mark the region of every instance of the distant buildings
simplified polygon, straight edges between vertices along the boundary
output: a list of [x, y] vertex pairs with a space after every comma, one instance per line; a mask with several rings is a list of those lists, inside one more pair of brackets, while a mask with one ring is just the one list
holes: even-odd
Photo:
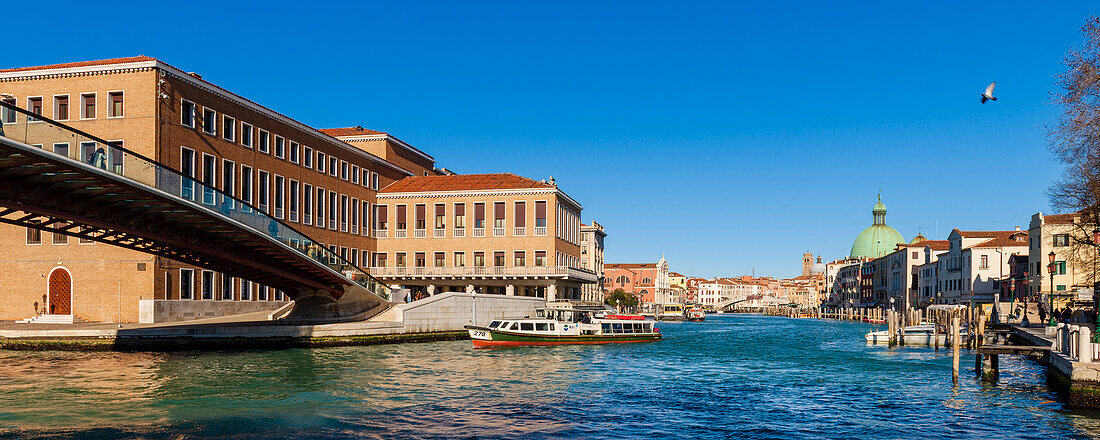
[[608, 263], [604, 265], [603, 278], [605, 289], [608, 293], [621, 289], [625, 292], [638, 298], [640, 304], [661, 304], [673, 302], [669, 277], [669, 266], [665, 258], [661, 257], [656, 263]]
[[[1024, 263], [1023, 272], [1018, 279], [1027, 279], [1030, 291], [1038, 293], [1053, 293], [1057, 296], [1067, 297], [1079, 294], [1086, 295], [1092, 293], [1094, 282], [1100, 280], [1097, 276], [1100, 265], [1097, 248], [1093, 241], [1098, 227], [1097, 223], [1090, 220], [1080, 213], [1045, 215], [1041, 212], [1032, 215], [1029, 226], [1029, 259]], [[1049, 268], [1052, 263], [1054, 267], [1053, 283]], [[1053, 264], [1050, 260], [1053, 252]]]
[[588, 270], [600, 275], [596, 283], [585, 284], [582, 290], [581, 299], [587, 301], [602, 302], [606, 291], [603, 280], [604, 264], [604, 241], [607, 235], [604, 226], [592, 220], [591, 224], [581, 223], [581, 268]]

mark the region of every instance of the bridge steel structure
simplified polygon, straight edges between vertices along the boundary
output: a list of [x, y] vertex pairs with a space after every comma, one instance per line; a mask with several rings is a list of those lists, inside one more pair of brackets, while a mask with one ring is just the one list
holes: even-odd
[[[0, 101], [0, 110], [17, 113], [16, 123], [0, 124], [0, 222], [96, 241], [156, 255], [280, 289], [296, 302], [286, 321], [312, 324], [366, 319], [389, 308], [390, 290], [385, 284], [293, 228], [256, 207], [156, 161], [89, 134]], [[68, 148], [53, 148], [56, 143]]]

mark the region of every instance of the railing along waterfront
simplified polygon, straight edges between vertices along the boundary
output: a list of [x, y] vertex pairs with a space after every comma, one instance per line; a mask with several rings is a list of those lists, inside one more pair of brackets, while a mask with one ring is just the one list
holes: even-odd
[[597, 280], [597, 274], [583, 269], [564, 266], [446, 266], [444, 267], [372, 267], [368, 268], [372, 276], [385, 278], [414, 276], [435, 277], [498, 276], [564, 277], [593, 282]]
[[385, 299], [390, 297], [390, 288], [329, 249], [249, 203], [225, 193], [212, 186], [119, 145], [99, 138], [63, 124], [0, 101], [0, 136], [40, 149], [63, 160], [76, 162], [118, 175], [164, 192], [203, 210], [231, 220], [247, 228], [267, 236], [303, 256], [323, 265]]

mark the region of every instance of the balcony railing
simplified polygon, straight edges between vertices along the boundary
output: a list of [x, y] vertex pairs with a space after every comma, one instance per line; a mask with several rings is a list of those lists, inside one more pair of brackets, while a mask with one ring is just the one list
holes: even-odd
[[513, 230], [513, 236], [526, 236], [526, 228], [524, 227], [514, 227]]
[[505, 228], [493, 228], [493, 236], [496, 237], [501, 237], [505, 236]]
[[425, 238], [426, 236], [426, 229], [414, 229], [414, 238]]
[[445, 229], [439, 228], [433, 230], [433, 237], [436, 238], [444, 238], [445, 236]]
[[485, 229], [483, 228], [476, 228], [474, 229], [473, 230], [473, 237], [484, 237], [485, 235]]
[[395, 238], [406, 238], [407, 236], [407, 230], [405, 229], [399, 229], [395, 231]]
[[388, 230], [386, 229], [375, 229], [374, 232], [374, 236], [377, 238], [388, 238]]
[[537, 236], [546, 236], [547, 234], [547, 228], [545, 227], [535, 227], [534, 230], [534, 235]]
[[454, 228], [452, 232], [452, 236], [462, 238], [460, 237], [465, 237], [465, 228]]
[[599, 279], [596, 274], [588, 270], [563, 266], [464, 266], [460, 267], [447, 266], [443, 267], [369, 267], [369, 273], [374, 276], [384, 278], [417, 277], [510, 277], [520, 276], [565, 278], [588, 282], [595, 282]]

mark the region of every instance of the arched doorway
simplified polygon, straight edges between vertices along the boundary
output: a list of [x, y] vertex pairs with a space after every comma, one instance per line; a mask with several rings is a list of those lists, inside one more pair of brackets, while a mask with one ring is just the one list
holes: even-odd
[[51, 272], [49, 277], [48, 292], [48, 308], [49, 314], [68, 315], [72, 314], [71, 308], [72, 296], [72, 282], [70, 273], [64, 268], [58, 267]]

